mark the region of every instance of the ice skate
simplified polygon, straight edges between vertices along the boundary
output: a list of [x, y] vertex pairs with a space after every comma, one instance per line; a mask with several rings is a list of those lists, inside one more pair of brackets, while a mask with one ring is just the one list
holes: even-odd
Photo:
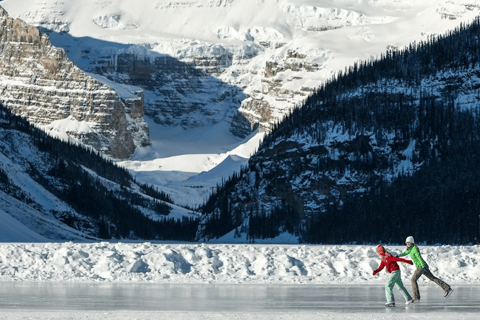
[[448, 289], [445, 293], [444, 297], [446, 298], [450, 296], [453, 291], [453, 289], [449, 288], [451, 289]]

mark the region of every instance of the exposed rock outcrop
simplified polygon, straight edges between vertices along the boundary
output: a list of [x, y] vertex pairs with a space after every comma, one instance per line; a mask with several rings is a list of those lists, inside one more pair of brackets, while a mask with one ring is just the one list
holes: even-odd
[[187, 129], [192, 127], [207, 126], [217, 123], [225, 118], [230, 109], [237, 109], [245, 96], [240, 89], [222, 82], [212, 75], [219, 75], [227, 68], [233, 57], [226, 51], [224, 55], [210, 57], [189, 55], [180, 60], [167, 55], [162, 55], [147, 51], [145, 48], [132, 46], [124, 48], [124, 52], [119, 52], [106, 56], [101, 56], [97, 51], [93, 56], [97, 54], [101, 57], [93, 63], [89, 71], [102, 75], [115, 82], [140, 87], [150, 93], [149, 98], [145, 103], [145, 114], [153, 119], [156, 123], [168, 126], [181, 126]]
[[39, 126], [48, 126], [65, 119], [65, 123], [61, 126], [68, 135], [115, 158], [127, 158], [132, 155], [136, 147], [133, 130], [139, 136], [144, 137], [136, 145], [148, 143], [148, 129], [143, 119], [143, 96], [124, 103], [113, 89], [86, 74], [73, 64], [63, 49], [52, 46], [47, 35], [19, 19], [12, 19], [5, 10], [0, 7], [0, 100], [4, 106]]

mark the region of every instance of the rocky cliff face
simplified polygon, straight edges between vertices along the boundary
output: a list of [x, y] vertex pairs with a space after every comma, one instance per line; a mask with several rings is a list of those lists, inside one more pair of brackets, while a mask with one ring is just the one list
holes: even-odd
[[[283, 57], [264, 62], [265, 55], [282, 47], [286, 43], [255, 40], [252, 45], [222, 45], [196, 41], [184, 44], [178, 43], [173, 44], [180, 47], [174, 56], [156, 53], [164, 50], [165, 42], [152, 45], [122, 45], [100, 42], [95, 46], [82, 40], [75, 39], [73, 43], [85, 52], [76, 62], [90, 72], [102, 75], [115, 82], [138, 86], [149, 93], [145, 103], [145, 113], [157, 123], [163, 125], [175, 126], [179, 125], [187, 129], [192, 127], [213, 125], [226, 118], [231, 122], [230, 131], [236, 136], [245, 137], [256, 130], [269, 131], [272, 124], [280, 120], [291, 111], [294, 106], [304, 100], [313, 89], [316, 81], [303, 86], [305, 72], [311, 76], [320, 70], [320, 65], [305, 54], [300, 53], [296, 50], [286, 50]], [[65, 44], [72, 42], [67, 34], [55, 34], [55, 41], [70, 50]], [[292, 74], [286, 81], [285, 74]], [[74, 54], [69, 50], [69, 56]]]
[[72, 63], [63, 49], [52, 46], [48, 36], [21, 20], [11, 18], [5, 10], [0, 7], [0, 100], [4, 106], [36, 125], [53, 128], [60, 128], [70, 137], [116, 158], [128, 158], [134, 151], [136, 146], [148, 143], [147, 127], [143, 120], [143, 95], [123, 101], [112, 88], [87, 75]]
[[148, 99], [145, 104], [145, 113], [159, 124], [170, 126], [181, 126], [187, 129], [193, 127], [213, 125], [224, 119], [231, 110], [237, 108], [244, 96], [239, 89], [223, 83], [211, 75], [219, 71], [223, 66], [222, 58], [215, 57], [211, 60], [197, 57], [191, 57], [185, 62], [166, 55], [155, 54], [147, 51], [141, 47], [134, 46], [125, 48], [126, 52], [118, 51], [112, 54], [104, 55], [104, 48], [99, 52], [94, 47], [92, 57], [98, 56], [99, 58], [93, 60], [89, 71], [100, 74], [117, 83], [121, 83], [140, 87], [148, 93]]

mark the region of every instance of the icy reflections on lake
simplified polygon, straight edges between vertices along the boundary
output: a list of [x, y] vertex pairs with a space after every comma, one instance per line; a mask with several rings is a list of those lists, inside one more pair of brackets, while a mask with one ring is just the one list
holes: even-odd
[[421, 285], [422, 302], [407, 308], [400, 293], [395, 289], [397, 307], [386, 310], [384, 306], [385, 298], [383, 286], [375, 285], [317, 285], [217, 284], [199, 284], [105, 283], [0, 282], [0, 310], [88, 310], [97, 311], [124, 310], [198, 312], [283, 312], [316, 311], [363, 313], [391, 312], [399, 313], [448, 312], [480, 312], [480, 286], [453, 286], [456, 290], [450, 298], [444, 299], [441, 289], [433, 285]]

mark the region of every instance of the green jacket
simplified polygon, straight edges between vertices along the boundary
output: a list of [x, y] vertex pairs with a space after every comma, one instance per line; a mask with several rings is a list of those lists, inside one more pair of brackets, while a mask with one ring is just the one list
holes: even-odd
[[401, 257], [409, 254], [414, 263], [417, 268], [424, 268], [426, 265], [425, 261], [422, 258], [419, 251], [418, 250], [415, 246], [412, 246], [404, 252], [401, 253], [397, 256]]

